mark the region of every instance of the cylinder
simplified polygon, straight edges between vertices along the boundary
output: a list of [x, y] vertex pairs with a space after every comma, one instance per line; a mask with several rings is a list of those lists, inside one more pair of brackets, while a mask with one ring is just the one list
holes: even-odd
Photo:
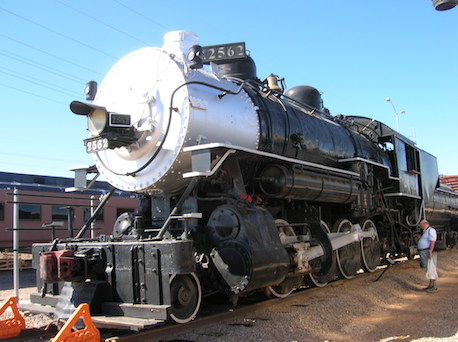
[[356, 197], [358, 189], [358, 185], [355, 180], [304, 170], [293, 170], [282, 165], [270, 165], [262, 171], [260, 179], [260, 187], [262, 192], [266, 195], [274, 197], [337, 203], [348, 203], [354, 201]]

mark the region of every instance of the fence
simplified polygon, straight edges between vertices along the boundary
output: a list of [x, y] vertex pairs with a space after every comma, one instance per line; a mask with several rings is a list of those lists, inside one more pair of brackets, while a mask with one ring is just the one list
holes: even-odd
[[[56, 231], [61, 230], [66, 230], [70, 239], [74, 234], [73, 222], [74, 208], [79, 207], [90, 208], [91, 216], [97, 213], [95, 196], [87, 197], [74, 197], [54, 195], [42, 195], [19, 192], [16, 187], [13, 193], [8, 193], [8, 195], [13, 195], [13, 201], [6, 202], [13, 204], [13, 227], [5, 229], [13, 232], [13, 248], [12, 253], [13, 259], [12, 263], [13, 267], [13, 281], [15, 294], [15, 298], [19, 298], [19, 269], [21, 268], [20, 253], [20, 232], [32, 231], [34, 230], [49, 231], [51, 240], [56, 239]], [[61, 221], [54, 221], [47, 224], [43, 223], [41, 227], [31, 228], [21, 228], [19, 225], [19, 213], [21, 204], [28, 204], [44, 206], [62, 206], [62, 203], [39, 201], [34, 201], [35, 196], [41, 199], [46, 198], [57, 200], [66, 200], [63, 202], [77, 202], [79, 203], [64, 204], [63, 208], [67, 209], [67, 227], [64, 229], [65, 223]], [[90, 230], [91, 239], [95, 237], [95, 219], [89, 222]], [[10, 261], [5, 262], [6, 267], [10, 266]], [[26, 198], [28, 201], [22, 201], [21, 198]], [[89, 203], [83, 204], [82, 200]], [[7, 256], [12, 255], [7, 253]]]

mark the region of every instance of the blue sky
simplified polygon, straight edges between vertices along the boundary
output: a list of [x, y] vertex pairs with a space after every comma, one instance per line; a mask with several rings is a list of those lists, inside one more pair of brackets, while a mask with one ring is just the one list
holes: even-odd
[[95, 80], [99, 82], [115, 62], [128, 53], [145, 46], [162, 46], [163, 35], [170, 30], [188, 30], [199, 34], [201, 46], [244, 41], [257, 65], [258, 77], [263, 79], [272, 73], [285, 78], [287, 87], [303, 84], [315, 86], [323, 93], [324, 104], [333, 114], [360, 115], [377, 119], [395, 128], [396, 124], [393, 107], [384, 98], [390, 97], [397, 110], [407, 113], [399, 116], [400, 132], [417, 142], [419, 147], [437, 156], [440, 174], [458, 174], [457, 142], [458, 128], [458, 8], [443, 12], [435, 11], [430, 0], [344, 1], [340, 0], [318, 1], [217, 1], [91, 0], [22, 0], [12, 1], [0, 0], [0, 113], [2, 120], [0, 159], [0, 171], [73, 177], [68, 167], [85, 164], [92, 165], [91, 157], [86, 154], [82, 141], [86, 136], [86, 120], [71, 113], [68, 106], [72, 100], [84, 100], [83, 90], [86, 81]]

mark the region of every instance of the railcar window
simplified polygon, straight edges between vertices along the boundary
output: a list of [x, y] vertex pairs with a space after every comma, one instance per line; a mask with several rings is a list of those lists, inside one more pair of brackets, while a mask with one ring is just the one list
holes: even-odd
[[[52, 220], [55, 221], [65, 221], [68, 219], [68, 215], [67, 211], [68, 210], [63, 207], [56, 206], [52, 206]], [[73, 216], [72, 221], [74, 218]]]
[[392, 166], [392, 170], [391, 172], [392, 176], [398, 176], [398, 167], [395, 144], [393, 142], [393, 136], [386, 136], [379, 138], [379, 146], [386, 152], [388, 156]]
[[379, 143], [379, 147], [385, 151], [390, 152], [390, 151], [394, 151], [394, 146], [392, 142], [390, 142], [386, 141], [388, 142]]
[[0, 221], [4, 221], [4, 204], [2, 203], [0, 203]]
[[378, 139], [378, 144], [380, 148], [387, 152], [394, 151], [395, 149], [395, 147], [392, 138], [394, 137], [390, 136], [383, 136]]
[[418, 172], [420, 171], [419, 164], [418, 159], [419, 161], [419, 152], [412, 146], [406, 144], [405, 146], [407, 165], [407, 170], [410, 171], [414, 171]]
[[41, 207], [40, 205], [30, 204], [20, 204], [19, 207], [19, 219], [22, 220], [40, 220], [41, 218]]
[[135, 209], [131, 208], [117, 208], [116, 210], [117, 216], [115, 217], [119, 217], [122, 214], [126, 212], [135, 212]]

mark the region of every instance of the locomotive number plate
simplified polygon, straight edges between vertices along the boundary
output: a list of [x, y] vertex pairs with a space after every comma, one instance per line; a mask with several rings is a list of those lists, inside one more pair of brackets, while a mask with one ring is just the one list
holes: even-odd
[[202, 47], [202, 51], [204, 56], [203, 61], [205, 63], [220, 61], [236, 59], [244, 58], [246, 57], [245, 42], [236, 43], [219, 45]]
[[108, 149], [109, 144], [108, 143], [108, 139], [104, 138], [96, 138], [94, 139], [86, 140], [85, 142], [86, 148], [86, 152], [89, 153], [93, 153], [104, 150]]

